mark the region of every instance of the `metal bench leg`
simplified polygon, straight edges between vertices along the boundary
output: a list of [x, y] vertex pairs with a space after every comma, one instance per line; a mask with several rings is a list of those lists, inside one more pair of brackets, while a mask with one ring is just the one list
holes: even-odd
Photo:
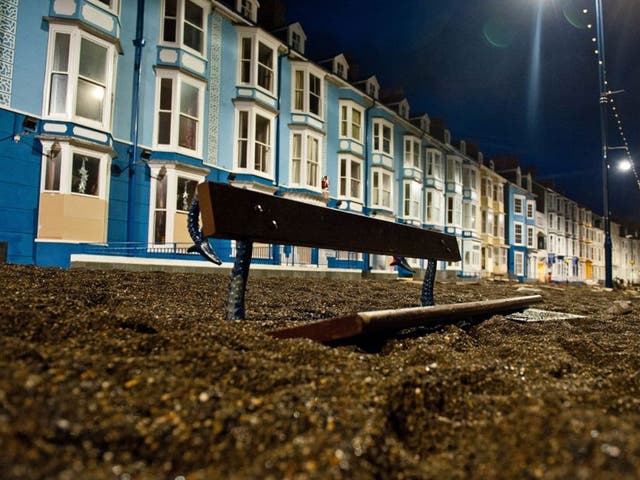
[[197, 196], [194, 197], [188, 213], [187, 224], [188, 230], [191, 237], [195, 244], [189, 248], [187, 252], [197, 252], [207, 260], [219, 266], [222, 262], [209, 243], [207, 238], [203, 234], [199, 224], [199, 216], [200, 212], [199, 203]]
[[427, 265], [421, 293], [421, 300], [422, 306], [431, 306], [435, 305], [434, 296], [434, 290], [436, 270], [437, 261], [434, 259], [429, 259]]
[[244, 300], [246, 287], [252, 255], [252, 248], [253, 242], [249, 241], [236, 241], [236, 256], [230, 279], [226, 311], [226, 320], [241, 320], [245, 318]]

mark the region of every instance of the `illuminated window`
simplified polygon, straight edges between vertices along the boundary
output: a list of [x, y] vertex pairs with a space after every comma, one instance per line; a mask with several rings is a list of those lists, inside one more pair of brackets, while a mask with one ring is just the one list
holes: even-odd
[[163, 7], [161, 41], [165, 44], [175, 45], [180, 48], [184, 48], [200, 55], [204, 55], [205, 51], [206, 27], [206, 17], [207, 15], [206, 4], [203, 0], [164, 0]]
[[392, 203], [392, 173], [386, 170], [379, 168], [374, 168], [372, 171], [372, 195], [373, 193], [372, 204], [373, 207], [383, 208], [391, 210], [393, 208]]
[[362, 160], [351, 156], [345, 156], [340, 159], [339, 186], [339, 195], [344, 198], [358, 201], [362, 201], [363, 196], [362, 181], [362, 176], [363, 164]]
[[391, 123], [381, 119], [373, 119], [373, 152], [382, 153], [389, 155], [393, 155], [393, 140], [392, 136], [393, 132], [393, 128]]
[[362, 127], [363, 109], [355, 103], [349, 102], [340, 102], [340, 138], [344, 138], [354, 140], [362, 144]]

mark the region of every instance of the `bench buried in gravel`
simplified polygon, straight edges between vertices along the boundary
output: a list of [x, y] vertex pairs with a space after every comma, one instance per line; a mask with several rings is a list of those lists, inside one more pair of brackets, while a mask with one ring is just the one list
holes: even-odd
[[[210, 260], [220, 264], [218, 258], [208, 245], [207, 238], [232, 239], [236, 241], [236, 258], [232, 269], [226, 309], [226, 318], [230, 320], [245, 318], [244, 297], [251, 259], [253, 242], [310, 247], [393, 256], [395, 262], [402, 264], [405, 257], [427, 259], [427, 266], [421, 293], [421, 304], [425, 307], [434, 305], [433, 291], [437, 260], [457, 262], [461, 259], [457, 242], [454, 236], [435, 231], [378, 219], [323, 206], [314, 205], [220, 183], [207, 182], [198, 185], [197, 194], [189, 213], [189, 231], [196, 244], [192, 249], [201, 253]], [[388, 325], [391, 321], [371, 320], [363, 324]], [[202, 219], [202, 230], [197, 221], [199, 214]], [[405, 309], [396, 311], [402, 316]], [[333, 322], [325, 325], [340, 323], [338, 319]], [[445, 306], [441, 306], [439, 311], [444, 312]], [[389, 314], [383, 316], [389, 320]]]

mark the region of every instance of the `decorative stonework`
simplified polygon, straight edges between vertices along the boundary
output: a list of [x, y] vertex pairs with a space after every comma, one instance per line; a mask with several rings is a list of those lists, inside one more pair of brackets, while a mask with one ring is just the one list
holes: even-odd
[[14, 59], [16, 32], [16, 28], [18, 12], [18, 0], [2, 0], [0, 3], [0, 105], [6, 106], [10, 106], [11, 102], [11, 97]]
[[217, 13], [213, 13], [212, 18], [210, 32], [210, 40], [209, 53], [210, 51], [208, 88], [209, 96], [208, 131], [208, 152], [204, 159], [204, 164], [217, 165], [218, 161], [218, 147], [220, 98], [222, 39], [222, 17]]

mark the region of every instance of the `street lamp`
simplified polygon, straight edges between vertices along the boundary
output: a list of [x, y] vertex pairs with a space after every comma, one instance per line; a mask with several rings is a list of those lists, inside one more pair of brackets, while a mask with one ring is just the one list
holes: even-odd
[[618, 164], [618, 170], [625, 172], [631, 170], [632, 166], [631, 161], [627, 159], [623, 159], [625, 160], [621, 160]]

